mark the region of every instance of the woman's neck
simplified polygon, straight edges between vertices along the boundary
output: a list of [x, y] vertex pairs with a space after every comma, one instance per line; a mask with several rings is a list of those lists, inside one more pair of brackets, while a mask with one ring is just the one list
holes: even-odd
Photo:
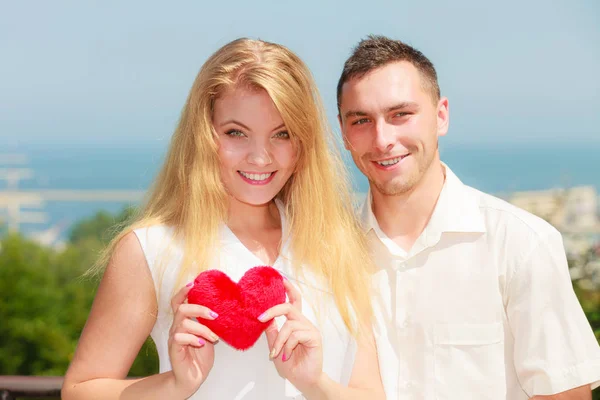
[[278, 209], [274, 201], [260, 205], [253, 205], [241, 202], [234, 198], [230, 198], [228, 213], [227, 225], [234, 231], [255, 231], [276, 229], [281, 227], [281, 221]]

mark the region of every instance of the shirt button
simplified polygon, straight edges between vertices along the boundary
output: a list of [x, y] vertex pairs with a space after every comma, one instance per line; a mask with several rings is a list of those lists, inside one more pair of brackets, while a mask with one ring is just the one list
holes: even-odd
[[411, 324], [411, 319], [408, 317], [407, 317], [402, 320], [398, 322], [398, 327], [403, 328], [408, 328]]

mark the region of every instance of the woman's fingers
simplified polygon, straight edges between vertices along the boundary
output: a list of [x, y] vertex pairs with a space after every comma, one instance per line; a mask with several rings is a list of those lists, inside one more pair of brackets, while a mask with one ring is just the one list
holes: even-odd
[[190, 282], [185, 286], [178, 291], [173, 297], [171, 301], [171, 308], [174, 314], [177, 312], [178, 307], [186, 301], [188, 292], [193, 286], [193, 282]]
[[281, 351], [281, 360], [284, 362], [289, 360], [298, 346], [313, 347], [318, 343], [318, 337], [319, 333], [313, 330], [294, 330], [289, 336], [285, 342]]
[[290, 303], [283, 303], [270, 308], [258, 317], [258, 320], [262, 322], [266, 322], [274, 318], [281, 316], [285, 316], [289, 320], [300, 320], [304, 318], [300, 310], [299, 310]]
[[312, 342], [315, 335], [315, 333], [311, 331], [294, 331], [285, 343], [282, 349], [281, 354], [282, 352], [281, 360], [284, 362], [289, 360], [292, 356], [294, 351], [298, 345], [305, 345]]
[[279, 333], [279, 330], [275, 321], [276, 320], [272, 320], [268, 327], [266, 328], [265, 333], [267, 340], [269, 349], [273, 349], [273, 347]]
[[197, 318], [212, 320], [219, 316], [207, 307], [195, 304], [188, 304], [186, 301], [189, 291], [194, 283], [190, 283], [178, 291], [172, 299], [171, 306], [174, 313], [173, 321], [169, 333], [169, 339], [170, 345], [175, 344], [179, 347], [189, 345], [196, 347], [200, 347], [204, 345], [206, 341], [215, 342], [219, 340], [218, 336], [207, 327], [197, 321]]
[[[285, 355], [286, 360], [289, 359], [294, 348], [304, 340], [309, 340], [311, 336], [301, 332], [308, 332], [312, 331], [314, 327], [302, 313], [302, 297], [300, 292], [285, 278], [283, 282], [289, 301], [289, 302], [277, 305], [269, 309], [257, 318], [262, 322], [273, 321], [265, 331], [269, 346], [271, 350], [269, 355], [271, 359], [277, 358], [283, 349], [288, 352]], [[279, 331], [273, 318], [285, 316], [287, 320]]]
[[289, 280], [284, 279], [283, 282], [289, 301], [275, 306], [266, 311], [257, 318], [262, 322], [266, 322], [276, 317], [285, 315], [287, 319], [302, 319], [303, 317], [301, 312], [302, 308], [302, 297], [300, 292], [291, 284]]
[[178, 332], [173, 335], [172, 343], [177, 345], [181, 347], [188, 345], [189, 346], [197, 347], [201, 347], [205, 345], [206, 341], [202, 338], [189, 333]]
[[217, 318], [218, 314], [206, 307], [200, 305], [194, 304], [183, 303], [178, 306], [175, 313], [173, 322], [172, 326], [175, 327], [179, 326], [185, 319], [195, 319], [199, 317], [205, 319], [209, 320], [213, 320]]
[[187, 319], [182, 322], [181, 327], [182, 332], [190, 333], [204, 338], [214, 343], [220, 339], [214, 332], [204, 325], [194, 320]]
[[285, 279], [283, 281], [284, 287], [290, 303], [295, 307], [300, 310], [302, 310], [302, 297], [300, 291], [294, 287], [294, 286], [289, 280]]
[[303, 326], [303, 324], [297, 321], [292, 321], [288, 320], [282, 327], [276, 335], [275, 338], [270, 346], [271, 350], [269, 356], [272, 359], [276, 358], [279, 354], [284, 345], [288, 340], [291, 334], [296, 330], [306, 329], [310, 329], [310, 327]]
[[181, 335], [181, 334], [194, 336], [197, 339], [193, 342], [203, 342], [207, 341], [215, 343], [219, 340], [218, 336], [207, 327], [201, 324], [196, 321], [189, 319], [185, 319], [177, 328], [172, 328], [170, 333], [169, 340], [170, 342], [174, 342], [174, 338]]

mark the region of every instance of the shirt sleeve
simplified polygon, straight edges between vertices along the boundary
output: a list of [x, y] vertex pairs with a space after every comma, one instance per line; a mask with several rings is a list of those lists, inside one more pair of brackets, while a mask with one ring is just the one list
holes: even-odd
[[591, 383], [592, 388], [600, 386], [600, 348], [591, 328], [574, 292], [571, 281], [561, 235], [558, 231], [554, 230], [544, 237], [516, 262], [513, 276], [508, 283], [506, 290], [507, 300], [506, 306], [507, 316], [514, 339], [514, 360], [517, 373], [521, 386], [528, 396], [555, 394]]

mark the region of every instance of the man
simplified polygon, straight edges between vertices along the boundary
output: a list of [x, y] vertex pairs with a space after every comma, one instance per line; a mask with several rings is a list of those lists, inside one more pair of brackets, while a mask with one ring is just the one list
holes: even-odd
[[573, 291], [560, 233], [546, 222], [501, 200], [464, 185], [440, 159], [437, 139], [447, 133], [449, 120], [449, 100], [440, 96], [436, 72], [431, 62], [419, 51], [401, 42], [376, 35], [360, 42], [344, 65], [337, 92], [339, 119], [345, 143], [357, 166], [369, 180], [370, 190], [362, 211], [362, 218], [374, 258], [379, 268], [375, 278], [381, 301], [377, 317], [376, 333], [382, 378], [389, 399], [497, 399], [518, 400], [532, 398], [567, 399], [591, 399], [591, 388], [600, 385], [600, 349]]

